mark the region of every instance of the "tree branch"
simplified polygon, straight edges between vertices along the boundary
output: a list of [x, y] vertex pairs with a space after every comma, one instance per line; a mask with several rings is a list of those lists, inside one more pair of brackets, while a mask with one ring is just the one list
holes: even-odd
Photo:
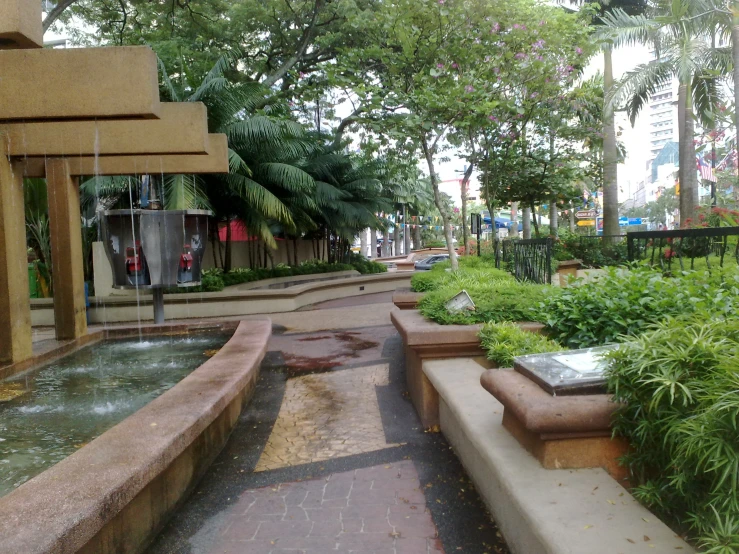
[[341, 121], [337, 127], [334, 133], [334, 139], [331, 146], [331, 150], [337, 150], [341, 142], [342, 137], [345, 130], [349, 125], [357, 120], [359, 115], [366, 109], [361, 105], [356, 107], [352, 113]]
[[290, 69], [302, 59], [311, 41], [317, 18], [320, 7], [321, 0], [316, 0], [315, 2], [311, 20], [308, 26], [304, 31], [297, 52], [286, 61], [273, 73], [265, 79], [262, 84], [268, 87], [272, 86], [278, 81], [285, 76]]
[[78, 0], [60, 0], [54, 7], [47, 15], [44, 19], [42, 25], [43, 31], [46, 32], [55, 22], [63, 13], [66, 9]]

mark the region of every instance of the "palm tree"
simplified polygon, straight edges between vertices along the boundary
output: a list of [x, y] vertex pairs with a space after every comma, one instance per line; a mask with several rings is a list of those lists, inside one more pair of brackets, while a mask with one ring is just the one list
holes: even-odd
[[318, 227], [320, 235], [329, 234], [329, 244], [332, 245], [330, 259], [338, 260], [346, 255], [355, 237], [369, 227], [373, 229], [387, 228], [389, 222], [381, 218], [377, 214], [390, 211], [394, 204], [393, 176], [386, 163], [380, 159], [364, 159], [358, 156], [336, 151], [329, 137], [325, 137], [323, 147], [305, 160], [303, 167], [316, 181], [315, 209], [310, 216]]
[[[163, 96], [168, 100], [182, 102], [192, 101], [203, 102], [207, 107], [209, 132], [226, 134], [228, 138], [230, 172], [226, 175], [172, 175], [163, 177], [161, 185], [164, 207], [168, 209], [189, 208], [208, 208], [213, 210], [217, 221], [227, 223], [227, 239], [223, 266], [226, 271], [231, 269], [230, 221], [237, 218], [244, 222], [252, 235], [258, 238], [268, 247], [276, 247], [271, 225], [277, 223], [292, 231], [297, 226], [284, 198], [292, 196], [311, 196], [315, 189], [314, 180], [296, 164], [316, 147], [301, 125], [290, 118], [285, 105], [270, 105], [257, 112], [254, 107], [262, 104], [267, 92], [257, 83], [235, 83], [226, 76], [233, 66], [234, 56], [223, 56], [202, 79], [197, 79], [186, 69], [172, 79], [161, 64]], [[137, 181], [130, 178], [94, 178], [82, 184], [83, 201], [105, 198], [108, 205], [119, 202], [128, 203], [129, 189], [138, 190]], [[219, 236], [216, 228], [213, 237]]]
[[657, 0], [652, 7], [652, 16], [630, 15], [622, 10], [616, 9], [604, 15], [603, 20], [606, 26], [602, 35], [617, 44], [654, 44], [657, 58], [630, 71], [612, 90], [607, 104], [613, 107], [626, 101], [626, 109], [633, 124], [637, 115], [660, 85], [667, 84], [673, 78], [678, 79], [678, 116], [680, 151], [679, 177], [680, 189], [680, 225], [693, 218], [699, 203], [699, 190], [695, 163], [696, 157], [694, 141], [696, 118], [710, 126], [705, 114], [713, 113], [717, 98], [713, 73], [727, 70], [730, 60], [725, 51], [711, 48], [707, 40], [705, 15], [710, 9], [705, 0]]
[[[603, 139], [602, 143], [603, 157], [603, 234], [609, 236], [621, 234], [618, 223], [619, 216], [618, 209], [618, 187], [617, 166], [619, 159], [613, 109], [609, 105], [605, 105], [603, 113]], [[598, 21], [615, 10], [620, 10], [627, 14], [635, 16], [643, 13], [647, 8], [647, 0], [568, 0], [572, 4], [596, 4], [599, 8], [599, 16]], [[602, 47], [604, 59], [604, 72], [603, 81], [605, 98], [610, 97], [614, 84], [612, 55], [614, 44], [606, 40]]]

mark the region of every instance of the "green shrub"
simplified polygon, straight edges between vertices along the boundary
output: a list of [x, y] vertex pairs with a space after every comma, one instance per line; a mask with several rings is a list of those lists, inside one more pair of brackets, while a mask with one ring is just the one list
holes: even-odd
[[706, 552], [729, 554], [739, 552], [739, 403], [739, 320], [708, 319], [705, 315], [665, 320], [608, 355], [609, 365], [607, 371], [609, 391], [624, 405], [615, 415], [614, 432], [628, 440], [633, 448], [623, 460], [632, 473], [635, 485], [634, 495], [679, 531], [687, 531]]
[[245, 268], [234, 268], [229, 272], [224, 274], [223, 278], [225, 286], [231, 286], [240, 284], [250, 282], [273, 278], [328, 273], [333, 272], [354, 270], [353, 266], [348, 264], [330, 263], [320, 260], [308, 260], [296, 266], [289, 266], [285, 264], [279, 264], [272, 268], [257, 268], [253, 269]]
[[459, 270], [455, 272], [445, 271], [449, 266], [449, 262], [443, 262], [433, 265], [431, 270], [414, 274], [411, 280], [411, 288], [416, 292], [426, 292], [443, 288], [454, 285], [460, 289], [474, 286], [480, 284], [495, 282], [502, 280], [509, 281], [513, 279], [511, 275], [504, 271], [495, 268], [493, 260], [489, 258], [467, 257], [459, 259]]
[[360, 254], [355, 252], [351, 252], [349, 258], [349, 262], [353, 268], [362, 274], [374, 274], [387, 272], [387, 269], [386, 265], [370, 260]]
[[218, 292], [223, 290], [225, 285], [223, 279], [224, 275], [222, 270], [218, 268], [204, 269], [201, 274], [201, 280], [200, 285], [192, 287], [172, 287], [165, 289], [164, 293], [189, 293], [212, 292]]
[[445, 248], [447, 244], [443, 241], [439, 240], [428, 240], [430, 241], [425, 241], [423, 247], [426, 248]]
[[557, 261], [564, 261], [574, 259], [580, 259], [585, 267], [598, 268], [609, 266], [625, 266], [628, 262], [628, 256], [627, 241], [623, 239], [616, 243], [606, 242], [596, 237], [590, 238], [570, 233], [563, 230], [560, 234], [560, 238], [555, 241], [553, 247], [553, 259]]
[[479, 283], [465, 288], [475, 304], [474, 311], [448, 312], [444, 304], [461, 291], [458, 285], [451, 285], [427, 293], [421, 300], [418, 306], [421, 313], [429, 319], [443, 325], [450, 324], [469, 324], [510, 321], [542, 321], [543, 314], [539, 308], [544, 300], [551, 295], [558, 295], [560, 291], [559, 287], [516, 282], [506, 275], [505, 279], [492, 280], [486, 283]]
[[485, 324], [479, 334], [482, 348], [486, 351], [488, 359], [492, 361], [499, 367], [512, 367], [515, 356], [559, 351], [563, 349], [561, 345], [543, 335], [523, 330], [515, 323], [507, 322], [489, 323]]
[[[362, 268], [366, 271], [359, 270], [355, 265], [340, 263], [331, 263], [321, 260], [308, 260], [296, 266], [289, 266], [285, 264], [279, 264], [272, 268], [235, 268], [225, 274], [221, 268], [204, 270], [202, 285], [195, 287], [169, 290], [168, 292], [206, 292], [223, 290], [224, 287], [273, 278], [328, 273], [342, 271], [350, 271], [356, 269], [362, 273], [378, 273], [386, 270], [385, 265], [374, 263]], [[206, 276], [217, 277], [217, 279], [209, 278], [206, 283]]]
[[739, 296], [739, 291], [736, 272], [721, 282], [705, 273], [685, 272], [675, 277], [666, 277], [658, 270], [641, 267], [630, 270], [611, 268], [606, 274], [589, 283], [577, 282], [563, 290], [562, 294], [548, 298], [543, 304], [541, 320], [547, 324], [551, 336], [559, 342], [572, 348], [583, 348], [615, 342], [623, 335], [635, 335], [643, 331], [651, 324], [672, 316], [706, 310], [718, 315], [732, 312]]

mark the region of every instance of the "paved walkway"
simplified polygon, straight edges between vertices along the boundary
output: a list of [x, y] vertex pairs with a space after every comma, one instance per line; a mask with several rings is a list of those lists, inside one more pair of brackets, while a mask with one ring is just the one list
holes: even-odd
[[149, 550], [150, 554], [352, 554], [505, 553], [506, 547], [473, 487], [442, 435], [422, 429], [405, 392], [402, 344], [388, 317], [394, 306], [379, 295], [365, 300], [373, 303], [340, 307], [334, 302], [316, 306], [314, 310], [274, 316], [274, 333], [255, 394], [227, 445], [194, 492]]

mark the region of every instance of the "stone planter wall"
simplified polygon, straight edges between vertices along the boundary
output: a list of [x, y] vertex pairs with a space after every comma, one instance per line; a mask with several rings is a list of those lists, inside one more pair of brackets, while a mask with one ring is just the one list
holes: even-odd
[[[480, 345], [478, 334], [483, 325], [441, 325], [425, 319], [417, 310], [400, 310], [391, 312], [391, 320], [403, 339], [405, 356], [407, 386], [411, 399], [424, 427], [429, 428], [439, 425], [439, 403], [438, 394], [423, 371], [424, 360], [460, 358], [473, 358], [488, 367], [492, 367]], [[539, 333], [543, 328], [542, 324], [526, 322], [520, 324], [522, 328]]]

